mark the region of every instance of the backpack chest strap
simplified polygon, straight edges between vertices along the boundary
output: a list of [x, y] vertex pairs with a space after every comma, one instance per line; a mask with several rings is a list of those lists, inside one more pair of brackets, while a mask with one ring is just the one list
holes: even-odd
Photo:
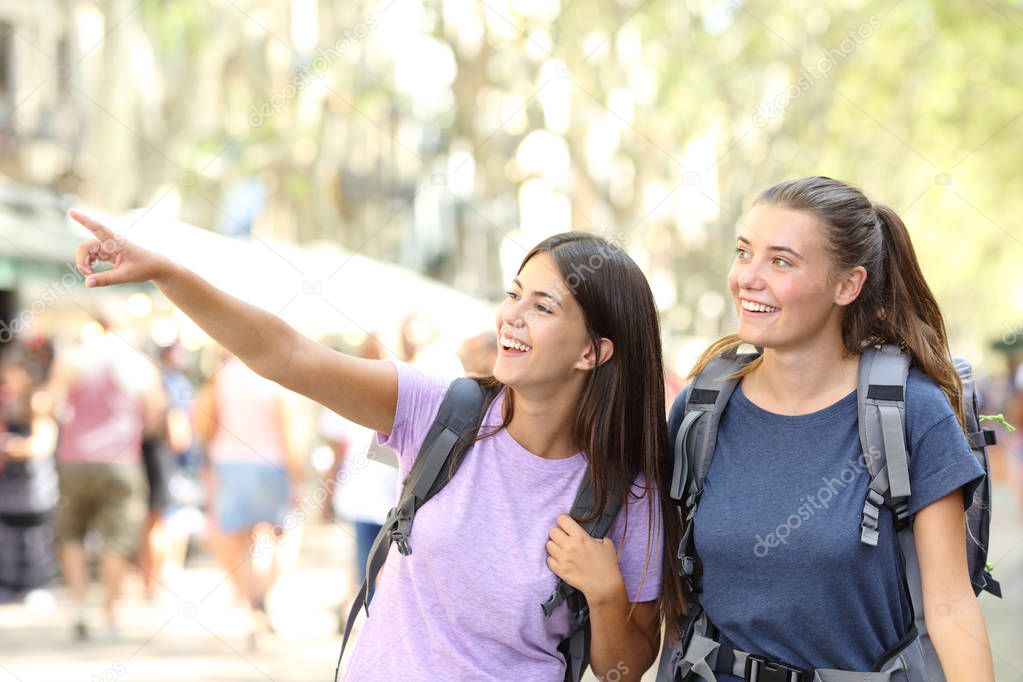
[[737, 348], [712, 359], [694, 378], [686, 393], [683, 416], [673, 444], [674, 464], [669, 496], [677, 502], [684, 531], [678, 550], [682, 576], [689, 591], [694, 594], [700, 592], [699, 575], [699, 562], [696, 555], [693, 531], [693, 521], [696, 514], [705, 479], [710, 468], [716, 446], [718, 428], [725, 409], [740, 379], [740, 372], [759, 355], [759, 351], [752, 353], [739, 353]]

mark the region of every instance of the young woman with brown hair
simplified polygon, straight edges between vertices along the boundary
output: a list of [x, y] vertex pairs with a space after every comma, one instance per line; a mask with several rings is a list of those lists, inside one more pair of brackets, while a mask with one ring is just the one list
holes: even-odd
[[[703, 354], [690, 378], [696, 377], [711, 361], [748, 343], [763, 350], [759, 357], [745, 366], [721, 416], [714, 453], [692, 522], [701, 593], [689, 596], [717, 631], [721, 652], [743, 651], [809, 673], [763, 672], [759, 679], [830, 680], [820, 669], [859, 671], [856, 680], [921, 680], [921, 670], [905, 676], [870, 673], [901, 650], [914, 625], [894, 521], [888, 507], [880, 509], [878, 546], [861, 543], [860, 527], [870, 475], [864, 465], [858, 428], [857, 390], [860, 355], [867, 346], [896, 343], [912, 360], [905, 397], [911, 490], [907, 510], [913, 521], [927, 629], [948, 680], [993, 680], [991, 655], [983, 618], [972, 589], [965, 555], [964, 498], [984, 474], [964, 436], [961, 385], [950, 356], [944, 320], [919, 266], [905, 225], [892, 209], [872, 202], [857, 188], [826, 177], [810, 177], [777, 184], [760, 194], [740, 227], [728, 284], [739, 320], [737, 333], [717, 341]], [[672, 443], [681, 428], [686, 392], [676, 400], [668, 422]], [[720, 668], [713, 673], [719, 682], [742, 679]]]
[[[590, 664], [602, 678], [638, 678], [657, 656], [663, 527], [659, 491], [668, 466], [659, 326], [652, 294], [642, 272], [622, 250], [592, 234], [566, 233], [546, 239], [527, 254], [495, 319], [500, 348], [489, 385], [500, 389], [485, 416], [479, 437], [463, 453], [460, 467], [441, 492], [418, 511], [412, 536], [415, 552], [405, 557], [392, 548], [375, 587], [373, 608], [344, 672], [343, 679], [495, 679], [562, 680], [566, 663], [558, 647], [573, 627], [564, 604], [546, 619], [540, 605], [560, 578], [583, 594], [589, 604]], [[260, 374], [317, 401], [350, 420], [377, 431], [399, 455], [401, 472], [408, 473], [444, 396], [448, 382], [424, 376], [407, 365], [344, 355], [311, 341], [269, 313], [226, 295], [177, 263], [116, 238], [106, 227], [78, 213], [71, 214], [97, 237], [79, 247], [78, 265], [90, 286], [149, 280], [206, 332]], [[599, 510], [615, 496], [626, 498], [606, 539], [592, 539], [568, 513], [585, 472], [589, 471]], [[113, 262], [113, 270], [96, 273], [95, 261]]]

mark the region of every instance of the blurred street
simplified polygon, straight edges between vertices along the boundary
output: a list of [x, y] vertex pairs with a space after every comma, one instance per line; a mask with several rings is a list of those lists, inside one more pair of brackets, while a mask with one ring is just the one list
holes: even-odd
[[298, 566], [284, 574], [268, 602], [276, 635], [261, 636], [254, 652], [246, 634], [247, 614], [231, 607], [231, 587], [210, 556], [204, 553], [190, 559], [181, 580], [163, 599], [146, 602], [137, 572], [127, 579], [120, 636], [113, 640], [102, 628], [99, 586], [93, 582], [89, 613], [94, 632], [91, 642], [74, 642], [63, 588], [53, 589], [58, 605], [53, 613], [34, 613], [25, 605], [0, 605], [0, 682], [114, 681], [199, 680], [206, 682], [237, 682], [243, 680], [307, 681], [332, 679], [338, 650], [337, 619], [333, 609], [340, 601], [347, 576], [343, 567], [351, 565], [352, 539], [343, 526], [314, 521], [305, 528]]
[[[0, 605], [0, 682], [129, 681], [147, 682], [196, 679], [205, 682], [237, 682], [242, 680], [317, 681], [332, 679], [339, 644], [334, 606], [340, 601], [352, 552], [352, 538], [344, 526], [315, 521], [306, 526], [297, 566], [284, 574], [269, 603], [276, 635], [263, 636], [254, 652], [246, 639], [244, 614], [230, 608], [230, 588], [210, 557], [202, 553], [190, 560], [181, 581], [165, 599], [153, 603], [145, 602], [137, 573], [128, 580], [120, 638], [112, 641], [98, 626], [91, 642], [73, 642], [62, 588], [56, 587], [57, 611], [38, 613], [23, 605]], [[1018, 646], [1023, 615], [1023, 518], [1010, 487], [1004, 483], [997, 487], [991, 557], [1006, 594], [1002, 601], [984, 595], [980, 600], [986, 615], [999, 682], [1023, 682], [1023, 650]], [[99, 625], [98, 586], [92, 586], [93, 624]], [[643, 680], [653, 680], [653, 667]]]

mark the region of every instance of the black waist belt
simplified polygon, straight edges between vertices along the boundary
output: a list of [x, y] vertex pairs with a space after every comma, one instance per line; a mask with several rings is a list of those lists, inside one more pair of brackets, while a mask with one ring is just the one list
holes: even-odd
[[811, 669], [802, 669], [779, 661], [737, 650], [726, 644], [722, 643], [718, 651], [715, 672], [738, 676], [748, 682], [812, 682], [815, 672]]

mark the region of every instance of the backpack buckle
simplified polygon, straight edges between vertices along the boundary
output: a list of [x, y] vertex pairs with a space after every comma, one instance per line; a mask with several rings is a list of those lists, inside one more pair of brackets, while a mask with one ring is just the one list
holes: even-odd
[[696, 558], [680, 549], [679, 556], [681, 563], [679, 574], [683, 579], [688, 591], [695, 594], [701, 592], [698, 581], [696, 577]]
[[406, 556], [411, 555], [411, 547], [410, 547], [408, 534], [402, 530], [396, 529], [391, 532], [391, 539], [396, 545], [401, 555]]
[[763, 657], [750, 654], [747, 658], [745, 666], [744, 675], [745, 682], [809, 682], [810, 678], [804, 670], [789, 666], [783, 663], [768, 660]]

